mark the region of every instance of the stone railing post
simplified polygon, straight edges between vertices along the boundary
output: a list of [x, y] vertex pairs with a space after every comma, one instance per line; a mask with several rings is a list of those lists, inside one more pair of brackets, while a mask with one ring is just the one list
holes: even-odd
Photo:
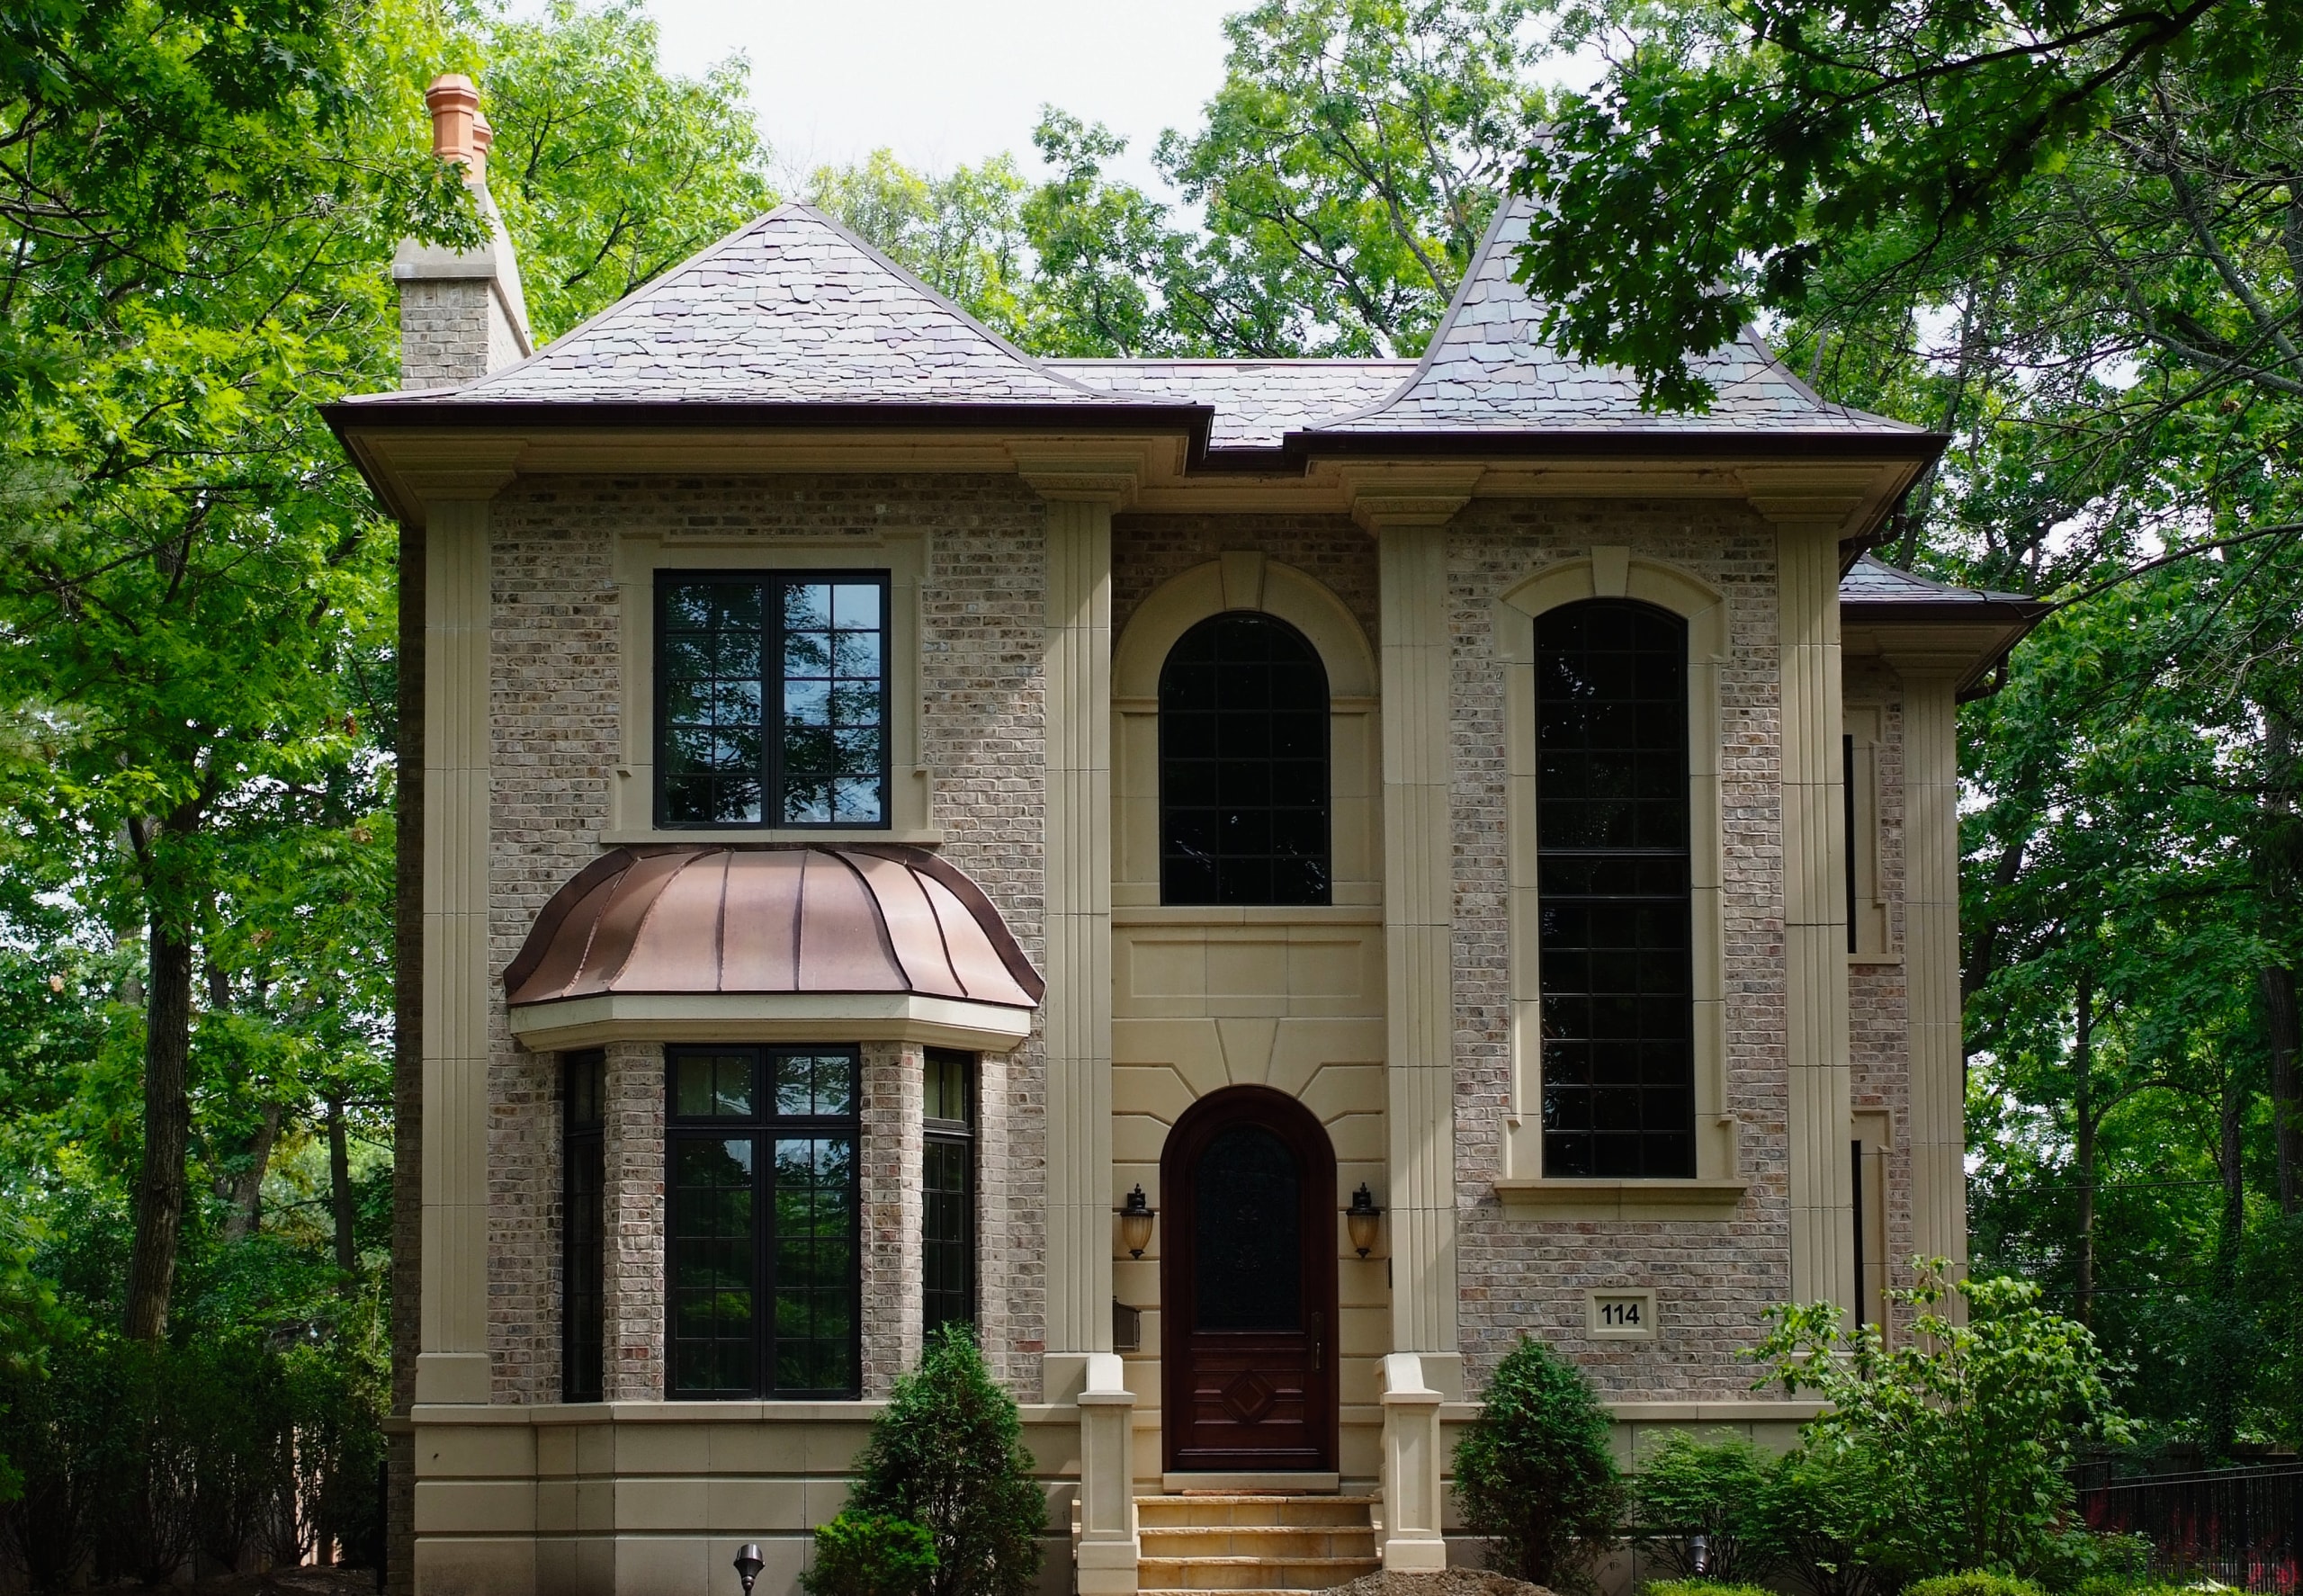
[[1138, 1589], [1139, 1548], [1132, 1472], [1132, 1425], [1135, 1397], [1125, 1385], [1122, 1359], [1115, 1353], [1098, 1353], [1088, 1358], [1085, 1387], [1079, 1397], [1081, 1446], [1081, 1538], [1077, 1550], [1077, 1590], [1080, 1596], [1132, 1596]]
[[1434, 1572], [1447, 1566], [1443, 1526], [1442, 1448], [1439, 1419], [1442, 1393], [1428, 1387], [1416, 1353], [1392, 1353], [1384, 1358], [1382, 1465], [1383, 1529], [1380, 1551], [1387, 1572]]

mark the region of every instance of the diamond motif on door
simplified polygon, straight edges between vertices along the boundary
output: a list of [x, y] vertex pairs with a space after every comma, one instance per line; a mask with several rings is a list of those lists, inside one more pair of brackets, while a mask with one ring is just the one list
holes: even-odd
[[1259, 1421], [1270, 1412], [1277, 1400], [1277, 1391], [1262, 1375], [1252, 1370], [1241, 1374], [1224, 1388], [1220, 1398], [1221, 1404], [1229, 1415], [1242, 1425], [1252, 1425]]

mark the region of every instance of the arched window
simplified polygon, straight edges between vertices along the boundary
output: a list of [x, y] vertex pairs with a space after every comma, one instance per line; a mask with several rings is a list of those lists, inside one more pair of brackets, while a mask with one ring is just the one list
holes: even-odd
[[1546, 612], [1536, 623], [1537, 800], [1542, 1035], [1543, 1170], [1546, 1177], [1689, 1178], [1695, 1176], [1687, 624], [1677, 615], [1635, 601], [1588, 600]]
[[1325, 668], [1304, 636], [1281, 620], [1256, 612], [1228, 612], [1201, 622], [1175, 642], [1160, 671], [1159, 719], [1162, 901], [1169, 904], [1304, 905], [1331, 902], [1329, 695]]

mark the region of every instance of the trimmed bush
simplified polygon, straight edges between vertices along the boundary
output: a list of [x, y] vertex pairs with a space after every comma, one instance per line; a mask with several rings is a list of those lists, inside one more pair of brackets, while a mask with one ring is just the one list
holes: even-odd
[[898, 1380], [888, 1409], [874, 1422], [848, 1504], [850, 1512], [899, 1519], [923, 1527], [931, 1534], [936, 1565], [926, 1588], [931, 1596], [1020, 1596], [1037, 1588], [1046, 1502], [1021, 1440], [1017, 1403], [990, 1377], [969, 1327], [946, 1324], [931, 1334], [919, 1366]]
[[2046, 1596], [2041, 1587], [2029, 1581], [1990, 1571], [1968, 1571], [1916, 1581], [1906, 1588], [1904, 1596]]
[[897, 1518], [846, 1510], [814, 1532], [814, 1559], [801, 1581], [812, 1596], [914, 1596], [925, 1590], [938, 1566], [933, 1538], [924, 1526]]
[[[1764, 1520], [1765, 1502], [1777, 1461], [1742, 1436], [1705, 1442], [1684, 1431], [1670, 1431], [1645, 1454], [1631, 1484], [1640, 1545], [1689, 1582], [1725, 1588], [1768, 1572], [1775, 1559]], [[1700, 1535], [1705, 1544], [1703, 1579], [1698, 1583], [1693, 1539]]]
[[1509, 1575], [1557, 1590], [1574, 1591], [1588, 1587], [1592, 1565], [1615, 1541], [1627, 1498], [1609, 1448], [1610, 1419], [1581, 1371], [1525, 1334], [1500, 1366], [1485, 1394], [1482, 1410], [1458, 1443], [1455, 1456], [1456, 1496], [1468, 1529], [1490, 1540], [1490, 1565]]

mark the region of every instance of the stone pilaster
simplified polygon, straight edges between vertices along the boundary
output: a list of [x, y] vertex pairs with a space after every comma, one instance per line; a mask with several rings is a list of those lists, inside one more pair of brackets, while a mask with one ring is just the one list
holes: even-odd
[[923, 1049], [917, 1044], [875, 1043], [863, 1046], [862, 1148], [862, 1391], [867, 1398], [890, 1395], [897, 1376], [916, 1363], [922, 1346], [924, 1289], [920, 1264], [924, 1220]]
[[1130, 471], [1069, 459], [1025, 464], [1024, 475], [1047, 503], [1044, 769], [1047, 991], [1041, 1012], [1046, 1059], [1046, 1322], [1043, 1400], [1072, 1402], [1086, 1386], [1089, 1356], [1111, 1351], [1112, 1152], [1111, 887], [1112, 837], [1110, 698], [1112, 513], [1133, 490]]
[[659, 1044], [625, 1042], [607, 1045], [604, 1135], [604, 1397], [610, 1401], [656, 1401], [667, 1395], [666, 1204], [666, 1086], [663, 1047]]
[[1964, 1165], [1964, 1056], [1958, 929], [1960, 853], [1956, 687], [1959, 672], [1971, 660], [1891, 658], [1904, 683], [1905, 927], [1913, 1247], [1922, 1256], [1948, 1258], [1962, 1273], [1967, 1259], [1967, 1207]]

